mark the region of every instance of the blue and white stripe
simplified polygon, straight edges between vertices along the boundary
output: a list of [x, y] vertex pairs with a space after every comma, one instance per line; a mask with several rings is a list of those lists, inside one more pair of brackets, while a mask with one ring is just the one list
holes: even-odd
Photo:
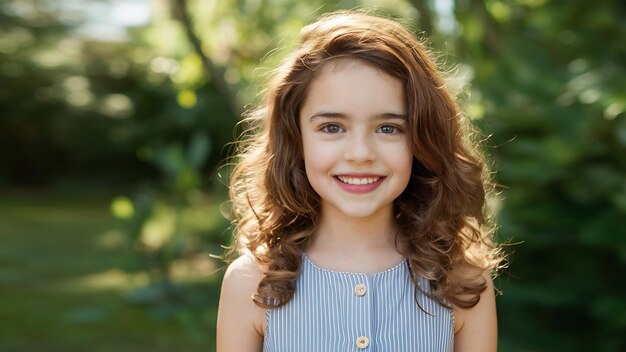
[[[454, 330], [453, 312], [420, 292], [417, 297], [421, 305], [430, 315], [421, 310], [414, 300], [415, 287], [410, 277], [410, 271], [406, 260], [389, 270], [373, 274], [364, 274], [329, 271], [318, 267], [303, 254], [302, 267], [293, 299], [285, 306], [267, 311], [267, 325], [263, 348], [265, 352], [294, 351], [302, 352], [347, 351], [363, 352], [378, 351], [452, 351]], [[429, 282], [422, 277], [418, 277], [418, 284], [427, 291], [430, 287]], [[365, 285], [366, 291], [362, 297], [355, 293], [355, 287], [360, 284]]]

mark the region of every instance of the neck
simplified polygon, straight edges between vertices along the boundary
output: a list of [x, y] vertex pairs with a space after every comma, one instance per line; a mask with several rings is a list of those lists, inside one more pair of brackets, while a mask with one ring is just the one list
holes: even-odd
[[395, 246], [396, 227], [392, 209], [386, 209], [366, 217], [350, 217], [341, 212], [322, 207], [321, 220], [314, 234], [312, 241], [307, 250], [307, 254], [312, 261], [325, 269], [350, 272], [374, 273], [386, 270], [398, 264], [402, 258]]
[[319, 225], [316, 230], [313, 245], [321, 247], [327, 247], [337, 249], [361, 249], [366, 250], [374, 247], [377, 251], [391, 249], [395, 250], [395, 245], [394, 243], [396, 231], [392, 209], [390, 208], [367, 217], [359, 218], [351, 217], [342, 213], [323, 208]]

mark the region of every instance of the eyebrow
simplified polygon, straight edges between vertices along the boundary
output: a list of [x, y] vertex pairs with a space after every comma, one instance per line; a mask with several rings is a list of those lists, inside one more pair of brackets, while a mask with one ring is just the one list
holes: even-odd
[[[346, 120], [350, 118], [350, 116], [344, 113], [328, 111], [323, 111], [315, 113], [311, 116], [309, 120], [312, 121], [318, 118], [330, 118], [335, 119]], [[371, 116], [375, 118], [390, 119], [398, 119], [407, 120], [407, 114], [403, 114], [388, 112], [386, 113], [378, 114]]]

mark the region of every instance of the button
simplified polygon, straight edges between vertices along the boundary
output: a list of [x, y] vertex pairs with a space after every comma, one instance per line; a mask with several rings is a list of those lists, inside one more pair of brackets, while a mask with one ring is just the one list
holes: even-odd
[[357, 347], [361, 349], [365, 349], [369, 344], [369, 340], [368, 338], [364, 336], [361, 336], [357, 338], [356, 343]]
[[367, 290], [365, 285], [363, 284], [357, 284], [354, 289], [355, 294], [358, 296], [363, 296], [365, 295]]

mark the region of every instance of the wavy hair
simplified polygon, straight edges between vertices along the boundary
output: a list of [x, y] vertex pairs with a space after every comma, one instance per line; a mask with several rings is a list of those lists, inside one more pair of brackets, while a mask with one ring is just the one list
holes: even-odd
[[247, 129], [240, 138], [229, 185], [232, 215], [235, 219], [235, 251], [252, 253], [264, 274], [252, 299], [263, 309], [285, 305], [293, 297], [303, 254], [319, 221], [320, 199], [309, 183], [305, 173], [299, 119], [299, 112], [311, 83], [325, 65], [338, 58], [359, 60], [401, 81], [404, 89], [408, 116], [407, 127], [410, 146], [414, 157], [411, 178], [406, 190], [393, 202], [397, 223], [396, 248], [408, 260], [410, 270], [430, 280], [433, 288], [429, 294], [443, 304], [451, 303], [466, 308], [477, 304], [481, 293], [487, 288], [483, 273], [496, 271], [502, 260], [500, 249], [493, 241], [489, 218], [484, 216], [486, 195], [490, 189], [489, 174], [475, 143], [470, 142], [470, 128], [453, 97], [446, 89], [444, 79], [428, 49], [412, 32], [396, 21], [353, 11], [341, 11], [325, 15], [302, 29], [298, 48], [276, 71], [265, 92], [263, 103], [246, 116]]

